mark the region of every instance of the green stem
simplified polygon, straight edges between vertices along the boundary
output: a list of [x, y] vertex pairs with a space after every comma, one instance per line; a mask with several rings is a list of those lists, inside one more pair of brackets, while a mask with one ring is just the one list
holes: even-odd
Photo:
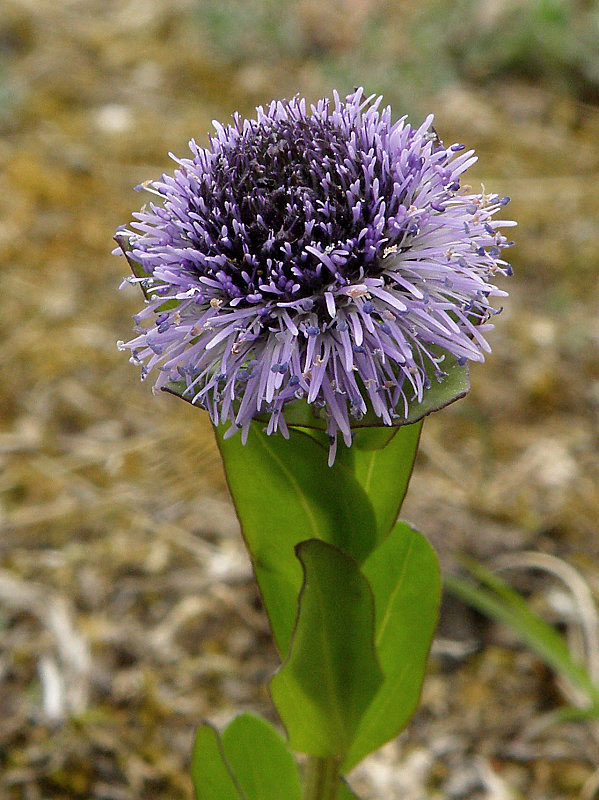
[[339, 777], [339, 762], [334, 759], [329, 759], [314, 757], [309, 757], [306, 772], [304, 800], [336, 800]]

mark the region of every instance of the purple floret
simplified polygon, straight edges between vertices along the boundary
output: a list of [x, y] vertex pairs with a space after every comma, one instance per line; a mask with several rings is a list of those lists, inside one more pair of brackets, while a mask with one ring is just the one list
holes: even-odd
[[134, 363], [143, 364], [142, 378], [153, 368], [158, 369], [157, 389], [184, 379], [186, 398], [208, 410], [215, 425], [231, 421], [231, 433], [241, 429], [244, 441], [253, 417], [267, 415], [267, 432], [286, 432], [285, 407], [301, 397], [323, 412], [332, 444], [332, 460], [338, 431], [350, 446], [352, 424], [370, 407], [385, 425], [396, 424], [407, 416], [408, 402], [420, 402], [433, 377], [444, 378], [442, 350], [462, 362], [483, 360], [490, 317], [497, 313], [488, 298], [507, 294], [491, 283], [494, 276], [511, 274], [510, 265], [501, 258], [501, 250], [511, 244], [498, 228], [516, 224], [492, 219], [509, 199], [493, 194], [466, 194], [460, 187], [460, 177], [477, 159], [460, 144], [444, 148], [432, 128], [432, 115], [416, 130], [403, 118], [393, 124], [389, 107], [379, 110], [381, 98], [365, 97], [361, 88], [342, 101], [335, 92], [334, 103], [324, 99], [308, 109], [300, 97], [258, 108], [256, 119], [235, 118], [227, 128], [218, 123], [206, 149], [191, 141], [192, 158], [178, 160], [178, 170], [142, 187], [161, 199], [136, 213], [131, 231], [121, 231], [131, 242], [129, 257], [143, 266], [148, 304], [135, 318], [138, 336], [121, 347], [131, 350]]

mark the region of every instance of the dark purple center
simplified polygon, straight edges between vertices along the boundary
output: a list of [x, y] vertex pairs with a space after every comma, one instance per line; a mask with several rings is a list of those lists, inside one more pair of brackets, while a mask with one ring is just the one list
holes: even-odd
[[[223, 256], [221, 270], [230, 296], [258, 302], [270, 288], [277, 300], [295, 300], [320, 294], [329, 286], [343, 286], [365, 274], [378, 275], [380, 250], [392, 243], [404, 232], [397, 226], [390, 235], [386, 220], [396, 212], [406, 192], [397, 195], [387, 157], [387, 170], [383, 166], [380, 137], [375, 148], [359, 128], [351, 138], [330, 121], [308, 119], [255, 121], [234, 140], [223, 143], [188, 210], [196, 223], [192, 243], [208, 256]], [[323, 255], [322, 259], [306, 248], [313, 248]]]

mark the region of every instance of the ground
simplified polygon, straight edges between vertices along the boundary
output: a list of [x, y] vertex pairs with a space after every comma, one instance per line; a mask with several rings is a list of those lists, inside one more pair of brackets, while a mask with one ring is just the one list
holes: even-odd
[[[110, 254], [113, 232], [143, 202], [131, 187], [170, 168], [167, 151], [182, 155], [191, 136], [205, 142], [211, 120], [299, 90], [312, 100], [355, 77], [345, 64], [354, 47], [370, 58], [359, 33], [372, 19], [374, 3], [331, 3], [320, 17], [314, 3], [301, 2], [293, 13], [303, 38], [277, 57], [236, 43], [243, 20], [221, 32], [213, 3], [8, 0], [0, 11], [0, 164], [0, 316], [3, 333], [0, 343], [0, 791], [7, 800], [182, 800], [191, 796], [188, 768], [192, 732], [204, 716], [219, 724], [247, 708], [273, 717], [265, 685], [277, 664], [206, 415], [170, 396], [154, 397], [114, 344], [127, 337], [140, 300], [132, 287], [117, 291], [127, 265]], [[464, 552], [492, 564], [499, 555], [533, 550], [555, 556], [577, 568], [592, 592], [599, 592], [599, 314], [599, 112], [588, 92], [514, 71], [491, 81], [464, 76], [430, 87], [413, 103], [382, 67], [363, 78], [390, 91], [397, 116], [404, 96], [412, 114], [434, 109], [440, 137], [474, 146], [481, 157], [469, 180], [514, 198], [508, 213], [519, 221], [510, 294], [491, 339], [494, 354], [473, 370], [470, 397], [426, 420], [418, 463], [402, 515], [431, 538], [447, 571]], [[365, 762], [352, 777], [357, 791], [370, 800], [442, 798], [561, 800], [596, 796], [592, 777], [599, 761], [599, 737], [590, 723], [557, 724], [539, 733], [533, 725], [565, 701], [557, 677], [509, 633], [447, 597], [418, 715], [402, 737]], [[576, 624], [576, 608], [556, 580], [520, 570], [505, 573], [552, 622]], [[389, 19], [412, 18], [417, 4], [387, 3]], [[398, 28], [397, 48], [409, 49]]]

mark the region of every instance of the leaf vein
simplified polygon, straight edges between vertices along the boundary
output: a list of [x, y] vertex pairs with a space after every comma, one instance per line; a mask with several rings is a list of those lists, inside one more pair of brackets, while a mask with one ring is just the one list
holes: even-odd
[[296, 492], [309, 520], [315, 538], [321, 538], [319, 535], [319, 528], [316, 517], [309, 502], [296, 478], [280, 458], [263, 437], [257, 437], [257, 440], [271, 456]]

